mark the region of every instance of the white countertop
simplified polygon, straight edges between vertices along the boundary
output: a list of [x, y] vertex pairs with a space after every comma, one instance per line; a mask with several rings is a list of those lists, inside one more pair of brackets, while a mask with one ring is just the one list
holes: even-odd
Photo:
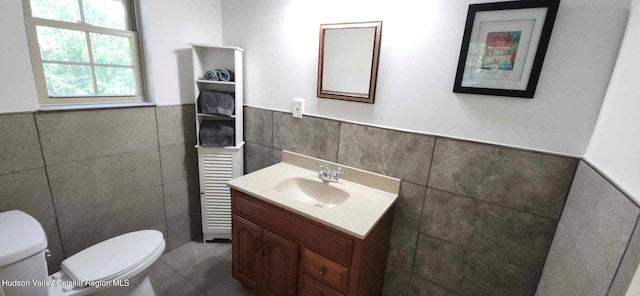
[[[270, 203], [292, 211], [327, 226], [359, 238], [363, 240], [384, 214], [392, 207], [398, 196], [400, 180], [393, 178], [325, 161], [294, 153], [283, 151], [283, 162], [271, 166], [229, 181], [228, 185], [232, 188], [243, 192]], [[279, 184], [292, 177], [304, 178], [316, 182], [322, 182], [317, 178], [318, 172], [307, 168], [310, 161], [334, 168], [341, 166], [345, 171], [345, 177], [340, 179], [338, 183], [327, 183], [327, 185], [340, 189], [349, 193], [350, 197], [342, 203], [334, 207], [319, 207], [307, 204], [288, 197], [274, 188]], [[348, 180], [351, 174], [354, 180], [365, 181], [357, 183]], [[367, 186], [361, 184], [384, 184], [384, 186]]]

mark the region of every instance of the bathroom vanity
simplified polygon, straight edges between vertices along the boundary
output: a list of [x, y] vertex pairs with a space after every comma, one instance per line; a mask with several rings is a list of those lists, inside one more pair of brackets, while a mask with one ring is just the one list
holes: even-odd
[[233, 276], [258, 295], [381, 295], [393, 216], [394, 204], [397, 198], [400, 180], [344, 166], [344, 177], [337, 182], [329, 182], [318, 179], [317, 165], [335, 167], [339, 165], [285, 151], [281, 163], [230, 181], [233, 219], [232, 228]]

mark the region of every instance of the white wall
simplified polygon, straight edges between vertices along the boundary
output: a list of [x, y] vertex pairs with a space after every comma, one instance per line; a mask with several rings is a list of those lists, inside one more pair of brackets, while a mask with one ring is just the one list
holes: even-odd
[[16, 112], [31, 111], [35, 110], [39, 107], [28, 47], [21, 0], [2, 0], [0, 3], [0, 38], [2, 38], [2, 42], [0, 42], [0, 112]]
[[[194, 103], [190, 48], [192, 42], [222, 44], [221, 5], [220, 0], [193, 0], [173, 1], [139, 0], [143, 19], [143, 34], [148, 80], [148, 95], [151, 100], [163, 105], [186, 103]], [[0, 35], [3, 40], [0, 44], [0, 113], [34, 111], [39, 108], [28, 48], [21, 0], [1, 0], [0, 5]]]
[[615, 182], [633, 198], [640, 202], [640, 90], [639, 86], [640, 78], [638, 72], [640, 68], [640, 56], [638, 55], [640, 46], [640, 0], [634, 0], [628, 25], [615, 69], [605, 99], [600, 116], [585, 158]]
[[151, 99], [160, 105], [168, 105], [184, 103], [194, 103], [194, 86], [190, 43], [222, 44], [221, 4], [221, 0], [189, 0], [173, 1], [139, 0], [141, 5], [143, 39], [147, 71], [148, 95]]
[[[274, 0], [270, 1], [224, 0], [222, 6], [224, 44], [245, 47], [245, 104], [282, 110], [290, 110], [293, 97], [306, 98], [305, 113], [402, 129], [578, 156], [583, 156], [590, 138], [618, 51], [628, 12], [629, 0], [562, 0], [559, 13], [535, 98], [531, 100], [490, 96], [453, 94], [452, 90], [468, 6], [471, 2], [478, 3], [486, 0], [383, 1], [379, 0]], [[383, 20], [381, 49], [376, 100], [374, 105], [316, 98], [317, 63], [319, 23]]]

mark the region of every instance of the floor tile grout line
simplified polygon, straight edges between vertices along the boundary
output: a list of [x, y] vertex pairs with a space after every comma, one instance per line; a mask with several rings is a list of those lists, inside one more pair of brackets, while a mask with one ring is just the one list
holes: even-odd
[[176, 274], [189, 283], [194, 286], [197, 290], [202, 292], [206, 294], [200, 287], [191, 281], [188, 277], [184, 275], [172, 266], [165, 260], [162, 257], [165, 255], [170, 253], [187, 244], [192, 241], [190, 241], [164, 254], [160, 257], [160, 259], [172, 272]]
[[[163, 262], [175, 272], [185, 279], [199, 290], [206, 294], [206, 290], [212, 287], [218, 283], [222, 281], [225, 278], [232, 275], [230, 274], [229, 274], [224, 277], [216, 282], [213, 283], [207, 287], [203, 289], [198, 285], [194, 282], [189, 279], [186, 275], [184, 275], [179, 271], [175, 268], [163, 258], [166, 255], [179, 249], [180, 248], [184, 247], [189, 244], [192, 243], [200, 244], [200, 242], [197, 242], [192, 239], [188, 241], [170, 251], [165, 254], [163, 254], [160, 258]], [[213, 244], [214, 243], [209, 243], [209, 245]]]
[[50, 179], [44, 155], [44, 150], [42, 146], [42, 142], [38, 125], [37, 120], [35, 114], [33, 114], [32, 117], [33, 118], [41, 154], [43, 160], [45, 176], [47, 180], [47, 184], [53, 208], [56, 225], [58, 232], [58, 238], [60, 241], [60, 246], [62, 250], [62, 257], [65, 258], [67, 257], [64, 245], [64, 242], [62, 238], [62, 232], [60, 227], [60, 223], [58, 217], [58, 212], [55, 205], [56, 203], [55, 201]]

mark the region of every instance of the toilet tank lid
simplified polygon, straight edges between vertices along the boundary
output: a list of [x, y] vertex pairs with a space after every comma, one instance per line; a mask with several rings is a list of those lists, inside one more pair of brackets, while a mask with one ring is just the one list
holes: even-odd
[[161, 232], [154, 230], [142, 230], [124, 234], [104, 241], [87, 248], [72, 256], [64, 260], [61, 265], [62, 270], [74, 280], [87, 281], [110, 280], [141, 264], [161, 248], [160, 253], [164, 248], [164, 238]]
[[38, 221], [31, 216], [19, 210], [13, 210], [0, 213], [0, 247], [0, 267], [11, 264], [42, 251], [47, 247], [47, 239], [44, 230]]

